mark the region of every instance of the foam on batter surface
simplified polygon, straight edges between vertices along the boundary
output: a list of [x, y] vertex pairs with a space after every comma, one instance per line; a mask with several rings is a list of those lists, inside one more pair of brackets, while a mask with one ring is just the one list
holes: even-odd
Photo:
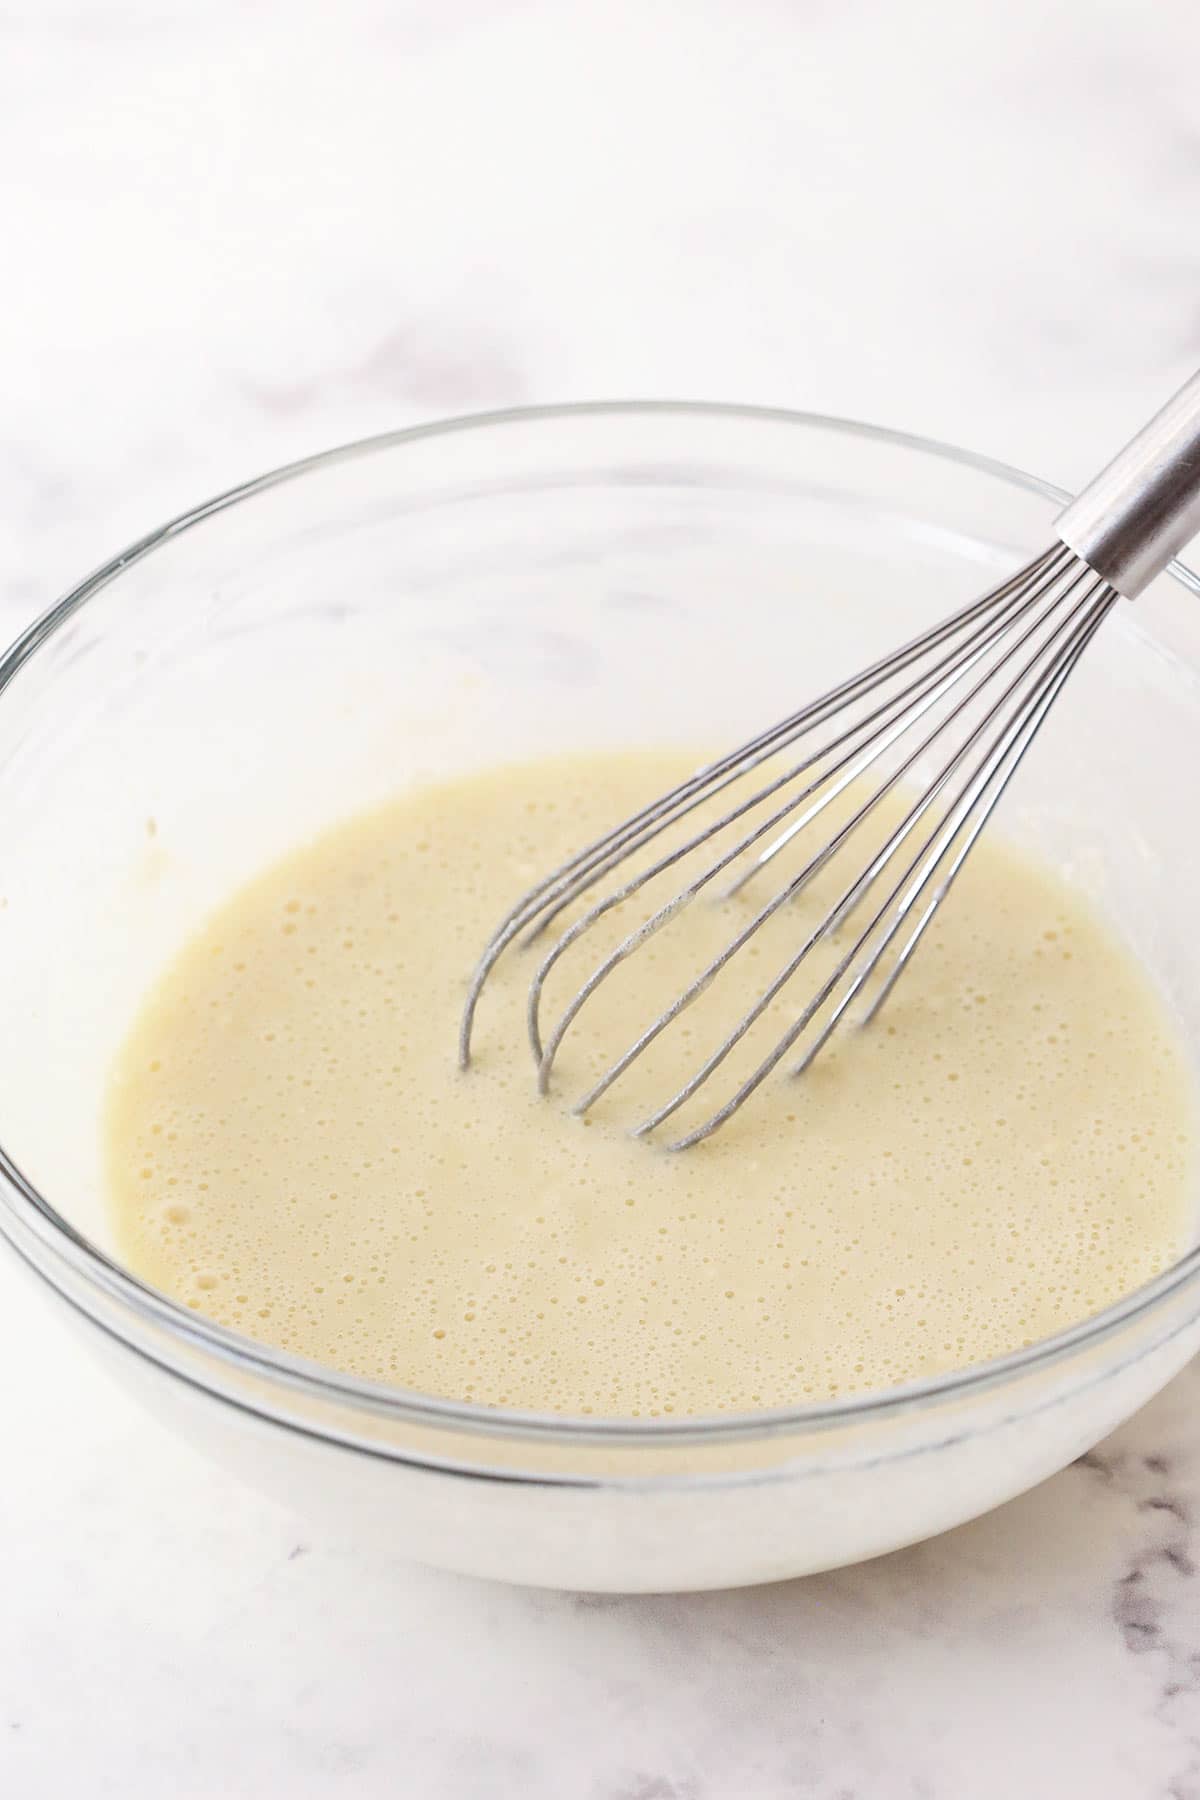
[[[1026, 1344], [1093, 1313], [1168, 1265], [1192, 1239], [1193, 1105], [1188, 1057], [1144, 972], [1075, 891], [986, 833], [884, 1014], [868, 1031], [839, 1034], [801, 1081], [777, 1072], [728, 1127], [697, 1149], [676, 1155], [623, 1134], [700, 1056], [746, 986], [712, 994], [616, 1088], [586, 1125], [535, 1093], [523, 1018], [530, 956], [507, 957], [484, 996], [472, 1070], [455, 1067], [458, 1018], [471, 965], [501, 914], [530, 881], [682, 774], [681, 759], [653, 753], [570, 758], [497, 771], [410, 794], [299, 849], [229, 900], [167, 970], [134, 1026], [112, 1075], [106, 1152], [121, 1251], [141, 1275], [187, 1304], [256, 1338], [347, 1371], [443, 1396], [548, 1411], [646, 1417], [753, 1409], [828, 1399], [974, 1363]], [[762, 901], [758, 892], [722, 906], [697, 904], [630, 963], [564, 1047], [560, 1090], [575, 1094]], [[757, 939], [744, 982], [780, 966], [824, 894], [819, 884]], [[548, 1015], [586, 970], [586, 962], [560, 969]]]

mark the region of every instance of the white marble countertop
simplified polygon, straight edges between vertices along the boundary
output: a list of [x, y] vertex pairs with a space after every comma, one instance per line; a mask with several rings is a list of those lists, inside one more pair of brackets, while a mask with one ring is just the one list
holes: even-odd
[[[340, 0], [10, 0], [0, 19], [0, 221], [8, 254], [0, 295], [6, 383], [0, 418], [0, 628], [7, 637], [89, 566], [165, 515], [237, 479], [329, 443], [448, 412], [555, 399], [642, 394], [744, 399], [847, 413], [960, 441], [1070, 484], [1200, 359], [1200, 16], [1190, 0], [1139, 9], [1125, 0], [914, 0], [833, 6], [814, 0]], [[501, 1589], [338, 1552], [163, 1437], [82, 1361], [50, 1310], [0, 1260], [0, 1362], [7, 1450], [0, 1490], [0, 1792], [9, 1797], [279, 1795], [524, 1800], [919, 1800], [1195, 1800], [1200, 1794], [1200, 1372], [1193, 1368], [1098, 1452], [1020, 1501], [943, 1539], [873, 1564], [777, 1588], [683, 1598], [595, 1600]]]

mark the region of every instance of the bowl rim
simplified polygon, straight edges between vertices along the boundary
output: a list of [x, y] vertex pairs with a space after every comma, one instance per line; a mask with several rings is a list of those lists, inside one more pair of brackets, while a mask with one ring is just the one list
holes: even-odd
[[[96, 1296], [117, 1302], [141, 1322], [243, 1374], [341, 1407], [350, 1406], [409, 1425], [455, 1430], [468, 1435], [649, 1447], [745, 1440], [860, 1424], [980, 1393], [1094, 1345], [1200, 1278], [1200, 1241], [1159, 1275], [1077, 1324], [989, 1361], [845, 1399], [725, 1415], [661, 1419], [605, 1418], [552, 1414], [452, 1400], [353, 1376], [254, 1340], [201, 1315], [144, 1282], [73, 1227], [20, 1169], [0, 1142], [0, 1232], [24, 1261], [69, 1303], [101, 1322], [55, 1279], [56, 1263]], [[1062, 505], [1071, 497], [1064, 490], [1003, 461], [914, 433], [832, 415], [778, 407], [672, 399], [580, 401], [468, 413], [357, 439], [273, 468], [176, 515], [100, 565], [35, 619], [0, 657], [0, 697], [17, 674], [73, 615], [128, 568], [208, 518], [306, 474], [417, 442], [467, 432], [593, 417], [687, 415], [789, 426], [867, 440], [958, 465]], [[1199, 596], [1200, 576], [1175, 559], [1166, 573]], [[178, 1375], [185, 1373], [117, 1330], [123, 1345]], [[339, 1438], [336, 1426], [313, 1424], [317, 1436]], [[225, 1399], [191, 1368], [186, 1378]]]

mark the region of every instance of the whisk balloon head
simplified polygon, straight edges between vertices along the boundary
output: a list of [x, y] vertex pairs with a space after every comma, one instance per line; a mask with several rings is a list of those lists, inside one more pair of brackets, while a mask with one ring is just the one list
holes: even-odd
[[[596, 1052], [571, 1108], [586, 1115], [639, 1064], [662, 1073], [663, 1091], [630, 1124], [636, 1135], [651, 1134], [678, 1116], [687, 1122], [668, 1147], [693, 1147], [729, 1120], [782, 1062], [801, 1074], [846, 1021], [877, 1018], [945, 900], [994, 808], [1091, 638], [1119, 594], [1061, 542], [1006, 580], [924, 633], [658, 796], [529, 889], [500, 923], [477, 965], [462, 1017], [459, 1055], [467, 1067], [479, 998], [500, 956], [521, 946], [534, 951], [527, 1005], [528, 1034], [539, 1086], [545, 1092], [567, 1060], [567, 1050], [621, 979], [645, 992], [645, 1019], [628, 1042]], [[667, 996], [645, 979], [657, 939], [704, 905], [707, 917], [694, 970]], [[692, 1032], [702, 1012], [708, 1035]], [[764, 970], [763, 948], [778, 960]]]

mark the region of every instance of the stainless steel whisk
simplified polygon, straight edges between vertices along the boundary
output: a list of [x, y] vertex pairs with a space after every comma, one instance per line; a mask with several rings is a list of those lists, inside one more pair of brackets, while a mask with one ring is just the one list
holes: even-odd
[[[933, 772], [885, 840], [691, 1076], [633, 1129], [637, 1136], [655, 1130], [695, 1096], [796, 976], [817, 944], [841, 930], [869, 898], [869, 915], [836, 965], [801, 1002], [791, 1023], [730, 1097], [669, 1147], [684, 1149], [706, 1138], [732, 1116], [810, 1028], [816, 1027], [793, 1072], [807, 1069], [877, 970], [883, 976], [862, 1022], [874, 1019], [907, 965], [1006, 786], [1087, 645], [1118, 598], [1135, 599], [1200, 528], [1200, 378], [1198, 372], [1055, 520], [1055, 542], [1018, 572], [929, 630], [706, 767], [590, 844], [531, 888], [501, 922], [477, 963], [462, 1017], [458, 1056], [466, 1068], [479, 995], [498, 958], [517, 938], [537, 939], [564, 911], [699, 807], [726, 796], [720, 816], [601, 893], [540, 959], [529, 989], [528, 1024], [540, 1090], [546, 1092], [559, 1049], [578, 1016], [615, 968], [724, 875], [723, 898], [762, 875], [782, 849], [849, 789], [853, 811], [573, 1105], [585, 1113], [735, 960], [767, 920], [779, 913], [852, 839], [889, 793], [933, 759]], [[604, 916], [711, 842], [714, 858], [598, 961], [548, 1029], [541, 1022], [543, 991], [552, 967]], [[752, 772], [824, 726], [830, 728], [782, 773], [755, 783]], [[882, 779], [860, 804], [856, 784], [883, 759]]]

